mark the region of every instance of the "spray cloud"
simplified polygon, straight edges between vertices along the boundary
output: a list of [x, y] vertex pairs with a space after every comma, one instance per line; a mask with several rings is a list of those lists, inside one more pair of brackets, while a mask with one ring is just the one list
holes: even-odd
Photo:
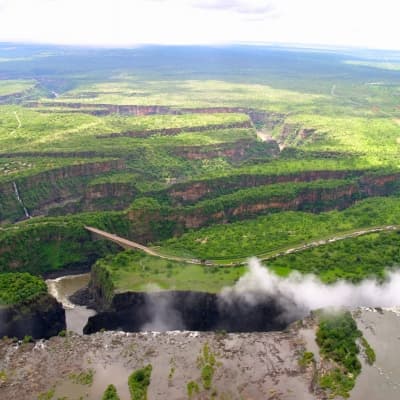
[[154, 284], [148, 286], [149, 293], [146, 296], [146, 307], [149, 317], [149, 321], [142, 325], [140, 331], [156, 331], [160, 332], [172, 330], [184, 330], [184, 325], [180, 313], [174, 308], [173, 300], [168, 293], [162, 292], [160, 287]]
[[279, 277], [261, 265], [259, 259], [253, 258], [249, 260], [248, 271], [232, 288], [225, 288], [220, 295], [228, 303], [232, 298], [239, 297], [249, 304], [257, 304], [260, 298], [268, 296], [277, 300], [284, 310], [284, 318], [302, 317], [314, 309], [330, 307], [343, 307], [354, 308], [362, 306], [371, 307], [391, 307], [400, 306], [400, 272], [389, 273], [387, 281], [381, 285], [375, 280], [369, 279], [357, 284], [342, 281], [332, 284], [324, 284], [315, 275], [302, 275], [295, 272], [285, 278]]

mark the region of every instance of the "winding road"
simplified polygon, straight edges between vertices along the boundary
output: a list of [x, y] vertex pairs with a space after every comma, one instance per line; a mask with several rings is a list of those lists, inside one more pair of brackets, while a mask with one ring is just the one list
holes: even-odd
[[114, 234], [104, 231], [98, 229], [93, 227], [85, 226], [85, 229], [99, 237], [108, 240], [117, 244], [126, 249], [132, 249], [139, 250], [147, 254], [160, 258], [169, 260], [201, 265], [202, 264], [201, 260], [190, 259], [179, 257], [163, 255], [156, 251], [146, 246], [140, 244], [136, 242], [126, 239]]
[[[172, 261], [185, 262], [183, 263], [212, 266], [236, 266], [246, 264], [248, 257], [244, 258], [241, 261], [224, 264], [218, 263], [214, 261], [204, 261], [196, 259], [166, 255], [148, 247], [135, 242], [96, 228], [85, 225], [85, 229], [99, 237], [115, 243], [126, 249], [132, 249], [139, 250], [149, 255]], [[350, 238], [358, 237], [364, 235], [376, 232], [391, 231], [400, 230], [400, 225], [387, 225], [383, 226], [363, 229], [342, 234], [319, 240], [315, 240], [311, 242], [283, 250], [277, 250], [266, 255], [257, 257], [261, 260], [265, 261], [282, 256], [298, 252], [323, 245]]]

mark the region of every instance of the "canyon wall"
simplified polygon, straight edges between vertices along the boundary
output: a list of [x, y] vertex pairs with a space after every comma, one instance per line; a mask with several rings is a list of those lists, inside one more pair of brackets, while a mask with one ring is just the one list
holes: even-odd
[[240, 297], [232, 298], [228, 301], [218, 294], [188, 291], [166, 291], [164, 292], [130, 292], [115, 294], [109, 308], [90, 318], [84, 329], [84, 333], [89, 334], [97, 332], [102, 329], [111, 330], [122, 330], [132, 332], [144, 330], [178, 330], [207, 331], [224, 330], [230, 332], [246, 332], [280, 330], [285, 328], [288, 323], [282, 319], [283, 310], [273, 298], [262, 296], [253, 304], [246, 303]]
[[46, 294], [38, 297], [32, 300], [25, 301], [21, 304], [9, 306], [0, 306], [0, 337], [8, 336], [9, 337], [16, 337], [21, 340], [26, 336], [30, 336], [35, 339], [48, 338], [58, 335], [59, 332], [66, 329], [65, 315], [65, 311], [60, 303], [55, 300], [52, 296]]

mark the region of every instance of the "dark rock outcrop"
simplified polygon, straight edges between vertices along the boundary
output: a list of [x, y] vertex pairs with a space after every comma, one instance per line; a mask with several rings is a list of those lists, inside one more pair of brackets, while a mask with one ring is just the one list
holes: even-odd
[[272, 331], [284, 329], [289, 322], [282, 318], [284, 310], [274, 298], [260, 295], [256, 302], [249, 303], [238, 297], [230, 297], [226, 299], [220, 295], [202, 292], [183, 291], [145, 292], [130, 292], [115, 294], [110, 307], [96, 315], [90, 318], [84, 329], [84, 333], [88, 334], [96, 332], [102, 329], [111, 330], [121, 330], [133, 332], [144, 330], [187, 330], [202, 331], [225, 330], [231, 332]]
[[55, 337], [61, 331], [66, 329], [65, 311], [60, 303], [50, 295], [46, 294], [40, 296], [33, 300], [26, 301], [17, 305], [5, 306], [0, 306], [0, 337], [8, 336], [9, 337], [16, 337], [21, 340], [26, 336], [31, 336], [35, 339]]

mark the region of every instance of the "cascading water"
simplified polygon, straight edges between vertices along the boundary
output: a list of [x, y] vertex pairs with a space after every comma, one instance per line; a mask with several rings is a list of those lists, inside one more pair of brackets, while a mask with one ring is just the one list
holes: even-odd
[[15, 194], [16, 197], [18, 201], [22, 207], [26, 218], [31, 218], [31, 216], [28, 211], [23, 202], [20, 196], [18, 188], [15, 182], [13, 182], [13, 186]]
[[46, 285], [47, 283], [49, 293], [59, 301], [64, 307], [66, 315], [66, 321], [67, 329], [77, 333], [81, 333], [88, 320], [88, 318], [96, 314], [94, 310], [89, 309], [86, 307], [73, 304], [68, 298], [77, 291], [87, 286], [90, 278], [90, 274], [80, 274], [78, 275], [72, 275], [46, 280]]

